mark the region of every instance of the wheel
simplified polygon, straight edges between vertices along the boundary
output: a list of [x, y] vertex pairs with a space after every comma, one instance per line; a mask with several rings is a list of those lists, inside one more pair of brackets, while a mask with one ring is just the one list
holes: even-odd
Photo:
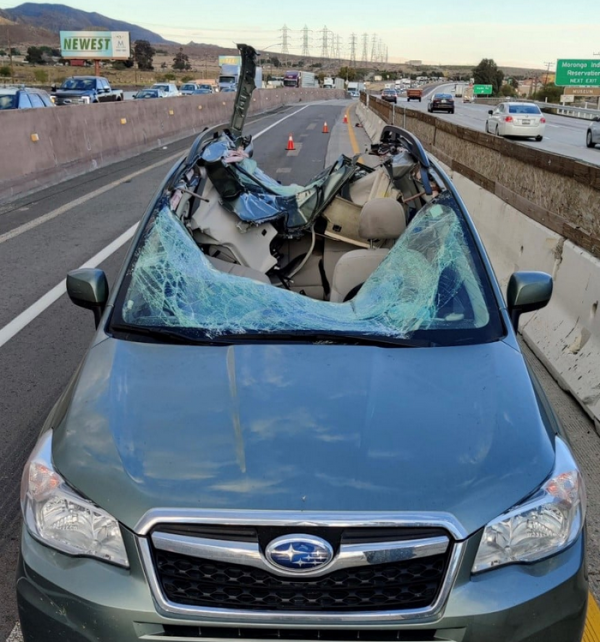
[[500, 136], [499, 131], [499, 127], [497, 124], [495, 127], [494, 133], [496, 136]]
[[586, 145], [588, 148], [592, 148], [595, 147], [595, 144], [592, 139], [592, 134], [591, 130], [588, 130], [586, 136]]
[[421, 102], [421, 98], [419, 98], [418, 101]]
[[539, 135], [540, 136], [536, 136], [535, 139], [538, 143], [539, 142], [543, 140], [543, 136]]
[[454, 114], [455, 112], [455, 111], [453, 108], [450, 112], [450, 114]]
[[484, 129], [486, 133], [489, 133], [488, 124], [487, 120], [485, 123], [485, 125]]

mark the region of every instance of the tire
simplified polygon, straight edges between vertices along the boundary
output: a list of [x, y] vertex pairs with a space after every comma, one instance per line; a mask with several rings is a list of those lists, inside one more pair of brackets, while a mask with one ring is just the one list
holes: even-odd
[[486, 120], [484, 128], [485, 133], [490, 133], [488, 128], [488, 124], [487, 120]]
[[454, 114], [455, 112], [455, 111], [453, 108], [450, 112], [450, 114]]
[[594, 148], [595, 144], [592, 139], [592, 134], [591, 130], [588, 130], [586, 136], [586, 146], [589, 148]]
[[500, 136], [499, 132], [499, 128], [498, 125], [495, 126], [494, 135], [499, 136]]
[[539, 135], [541, 136], [536, 136], [535, 139], [538, 143], [539, 142], [543, 140], [543, 136]]
[[419, 98], [418, 101], [421, 102], [421, 98]]

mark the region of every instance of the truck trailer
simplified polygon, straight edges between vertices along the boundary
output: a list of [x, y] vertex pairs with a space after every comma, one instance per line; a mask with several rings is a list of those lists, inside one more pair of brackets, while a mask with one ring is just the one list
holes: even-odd
[[290, 70], [285, 72], [283, 81], [284, 87], [293, 88], [313, 88], [318, 87], [318, 81], [314, 73], [303, 71]]

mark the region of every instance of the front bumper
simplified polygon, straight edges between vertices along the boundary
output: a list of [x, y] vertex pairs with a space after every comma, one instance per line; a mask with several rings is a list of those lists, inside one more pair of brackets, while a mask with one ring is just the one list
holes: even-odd
[[[90, 559], [70, 557], [39, 544], [24, 529], [17, 578], [17, 596], [24, 642], [89, 642], [94, 641], [137, 642], [144, 640], [169, 642], [209, 640], [200, 634], [200, 625], [225, 628], [223, 624], [162, 615], [158, 613], [143, 570], [134, 535], [123, 532], [131, 567], [127, 570]], [[472, 577], [470, 571], [480, 537], [472, 537], [468, 542], [462, 566], [441, 618], [431, 623], [366, 626], [353, 625], [347, 629], [370, 629], [369, 640], [376, 640], [374, 629], [401, 630], [405, 635], [415, 630], [415, 638], [454, 642], [580, 642], [585, 622], [587, 599], [587, 578], [585, 570], [584, 539], [583, 534], [572, 547], [557, 556], [530, 566], [510, 566]], [[311, 614], [303, 625], [293, 629], [325, 628], [318, 623], [316, 614]], [[237, 628], [233, 628], [231, 636], [221, 635], [220, 639], [238, 638]], [[240, 622], [227, 625], [249, 629], [251, 625]], [[266, 637], [258, 631], [255, 639]], [[261, 624], [261, 630], [273, 627]]]

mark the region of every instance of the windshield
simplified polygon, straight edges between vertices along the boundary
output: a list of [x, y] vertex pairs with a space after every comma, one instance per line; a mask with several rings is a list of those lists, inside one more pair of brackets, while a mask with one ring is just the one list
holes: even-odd
[[236, 77], [234, 76], [220, 76], [219, 78], [219, 82], [222, 83], [235, 83], [236, 81]]
[[11, 109], [15, 109], [17, 106], [17, 98], [16, 94], [12, 94], [8, 95], [0, 95], [0, 110]]
[[540, 109], [535, 105], [530, 105], [525, 104], [521, 105], [509, 105], [509, 113], [524, 114], [541, 114]]
[[61, 88], [67, 90], [91, 90], [95, 88], [95, 81], [92, 79], [84, 79], [73, 78], [65, 80]]
[[164, 92], [168, 92], [170, 89], [169, 85], [165, 85], [155, 84], [153, 87]]
[[196, 88], [197, 87], [193, 84], [184, 84], [181, 88], [181, 90], [195, 90]]
[[373, 272], [353, 299], [344, 303], [313, 300], [301, 294], [215, 269], [177, 217], [165, 205], [157, 212], [149, 226], [131, 267], [116, 309], [116, 323], [139, 327], [187, 330], [197, 339], [208, 339], [226, 335], [300, 333], [313, 332], [322, 334], [355, 333], [370, 337], [410, 338], [414, 335], [436, 342], [447, 343], [497, 339], [502, 332], [497, 308], [492, 302], [488, 284], [453, 197], [446, 192], [420, 211], [377, 269]]

